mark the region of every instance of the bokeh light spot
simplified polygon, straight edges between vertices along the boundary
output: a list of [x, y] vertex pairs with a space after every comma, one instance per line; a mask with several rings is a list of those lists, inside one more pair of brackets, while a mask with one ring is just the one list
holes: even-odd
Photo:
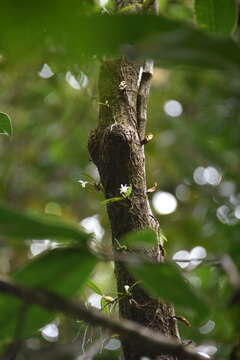
[[55, 323], [52, 323], [48, 324], [40, 329], [42, 337], [46, 340], [50, 342], [54, 342], [58, 340], [59, 332], [59, 330], [56, 324]]
[[196, 184], [197, 183], [199, 185], [204, 185], [208, 184], [214, 186], [216, 186], [220, 184], [222, 177], [221, 173], [214, 167], [213, 166], [209, 166], [205, 168], [201, 166], [195, 169], [193, 173], [193, 178]]
[[103, 7], [107, 4], [109, 0], [99, 0], [99, 3], [101, 7]]
[[112, 351], [119, 349], [121, 345], [120, 341], [117, 339], [110, 339], [108, 343], [103, 347], [106, 349]]
[[94, 215], [90, 217], [88, 217], [86, 218], [81, 221], [80, 224], [85, 230], [86, 232], [95, 234], [96, 240], [101, 241], [102, 238], [105, 232], [103, 228], [100, 223], [98, 215]]
[[221, 196], [228, 197], [234, 193], [235, 191], [236, 186], [234, 182], [230, 181], [225, 181], [221, 183], [219, 187], [219, 192]]
[[[172, 259], [177, 262], [175, 263], [177, 264], [182, 268], [187, 268], [189, 264], [188, 259], [189, 261], [189, 256], [190, 256], [189, 252], [185, 250], [179, 250], [181, 251], [177, 251], [174, 255]], [[177, 261], [180, 260], [179, 262]]]
[[155, 193], [152, 199], [152, 202], [155, 210], [160, 214], [165, 215], [173, 213], [176, 210], [177, 206], [177, 201], [174, 195], [168, 192], [167, 192], [160, 191]]
[[[202, 261], [200, 260], [203, 259], [207, 256], [207, 253], [204, 247], [200, 246], [197, 246], [192, 249], [190, 253], [190, 257], [191, 263], [190, 262], [191, 268], [197, 267], [195, 266], [199, 265]], [[198, 260], [193, 260], [196, 259]]]
[[199, 332], [202, 334], [207, 334], [211, 332], [215, 327], [215, 322], [213, 320], [209, 320], [209, 321], [199, 328]]
[[196, 347], [196, 351], [199, 353], [204, 354], [210, 356], [214, 355], [217, 351], [217, 347], [213, 345], [208, 345], [202, 344], [204, 345], [200, 345]]
[[101, 296], [98, 294], [94, 293], [90, 295], [88, 299], [88, 303], [92, 306], [98, 309], [101, 309], [101, 302], [102, 296]]
[[221, 181], [222, 177], [222, 176], [219, 171], [215, 168], [211, 166], [210, 166], [204, 169], [204, 176], [207, 183], [213, 186], [219, 185]]
[[38, 74], [41, 78], [46, 79], [51, 78], [54, 74], [54, 73], [48, 64], [45, 63], [42, 68], [38, 73]]
[[237, 206], [236, 207], [234, 213], [235, 217], [238, 219], [240, 219], [240, 205], [239, 205]]
[[79, 73], [81, 74], [77, 77], [75, 77], [69, 70], [66, 74], [66, 80], [71, 87], [76, 90], [79, 90], [86, 87], [88, 84], [88, 77], [82, 72]]
[[189, 199], [190, 193], [189, 187], [184, 184], [179, 184], [176, 189], [176, 194], [177, 198], [181, 201], [187, 201]]
[[175, 100], [168, 100], [164, 105], [164, 112], [169, 116], [173, 117], [177, 117], [181, 115], [183, 111], [183, 110], [182, 106], [180, 102]]
[[50, 248], [50, 240], [46, 240], [48, 239], [44, 240], [32, 240], [30, 247], [31, 254], [34, 256], [35, 256]]

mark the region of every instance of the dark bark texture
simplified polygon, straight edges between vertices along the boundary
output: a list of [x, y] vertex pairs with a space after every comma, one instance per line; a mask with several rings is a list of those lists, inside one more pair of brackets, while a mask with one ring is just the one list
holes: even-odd
[[[143, 68], [123, 58], [105, 60], [101, 68], [99, 80], [99, 94], [100, 100], [99, 123], [97, 129], [92, 132], [89, 139], [89, 151], [94, 162], [98, 168], [106, 199], [118, 197], [121, 184], [132, 185], [133, 190], [131, 195], [124, 200], [107, 204], [107, 209], [112, 231], [113, 246], [115, 253], [122, 251], [119, 247], [123, 235], [132, 231], [145, 228], [152, 228], [156, 233], [156, 246], [149, 251], [142, 250], [155, 261], [163, 261], [163, 254], [159, 236], [159, 223], [152, 215], [147, 195], [146, 178], [145, 173], [144, 140], [147, 100], [151, 75], [151, 63], [146, 63]], [[150, 296], [138, 285], [133, 286], [135, 282], [122, 262], [116, 260], [115, 267], [118, 291], [124, 294], [126, 285], [132, 287], [131, 296], [119, 296], [119, 309], [121, 317], [132, 320], [167, 336], [178, 337], [177, 326], [174, 317], [174, 310], [172, 306]], [[133, 339], [122, 339], [125, 360], [137, 360], [144, 356], [165, 360], [173, 360], [175, 357], [152, 353], [145, 354], [137, 348]]]

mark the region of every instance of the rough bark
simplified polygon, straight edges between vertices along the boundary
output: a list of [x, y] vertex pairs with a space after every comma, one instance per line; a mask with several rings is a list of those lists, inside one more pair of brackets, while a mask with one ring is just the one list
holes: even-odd
[[[121, 237], [128, 232], [145, 228], [152, 228], [156, 234], [156, 246], [150, 250], [140, 249], [155, 261], [163, 261], [164, 255], [160, 240], [160, 229], [158, 221], [152, 214], [147, 195], [144, 147], [145, 139], [145, 129], [147, 117], [147, 100], [149, 92], [153, 66], [151, 61], [145, 62], [144, 66], [130, 62], [126, 58], [105, 60], [102, 65], [99, 78], [99, 96], [100, 100], [99, 121], [97, 129], [91, 133], [89, 140], [89, 151], [92, 159], [98, 168], [106, 199], [118, 197], [121, 184], [131, 185], [133, 189], [131, 196], [122, 201], [109, 203], [107, 207], [112, 233], [113, 248], [115, 253], [121, 252]], [[122, 294], [126, 293], [126, 286], [131, 287], [131, 295], [119, 296], [119, 311], [121, 317], [134, 321], [146, 327], [161, 333], [168, 337], [178, 338], [178, 331], [173, 306], [150, 296], [133, 280], [122, 261], [115, 261], [115, 270], [118, 292]], [[125, 360], [137, 360], [144, 356], [165, 360], [176, 360], [174, 356], [161, 355], [153, 350], [146, 354], [139, 348], [133, 339], [127, 339], [123, 337], [122, 342]], [[143, 4], [143, 0], [116, 0], [116, 7], [120, 9], [129, 5]], [[152, 1], [151, 5], [153, 9], [157, 9], [157, 1]]]
[[[113, 247], [115, 252], [124, 251], [118, 248], [122, 235], [135, 230], [145, 228], [152, 228], [156, 233], [156, 246], [146, 253], [156, 261], [161, 261], [163, 257], [159, 236], [159, 223], [153, 216], [150, 209], [147, 193], [145, 170], [144, 143], [144, 136], [146, 116], [146, 102], [151, 74], [149, 66], [142, 70], [139, 65], [132, 63], [125, 58], [105, 60], [101, 68], [99, 79], [99, 94], [100, 100], [99, 123], [97, 129], [93, 131], [89, 139], [89, 149], [92, 159], [98, 168], [106, 199], [118, 197], [121, 184], [131, 184], [133, 188], [131, 196], [124, 200], [107, 204], [107, 209], [112, 231]], [[131, 291], [131, 298], [124, 296], [119, 298], [119, 309], [121, 317], [135, 321], [145, 326], [168, 336], [178, 337], [177, 327], [174, 318], [174, 311], [173, 307], [148, 295], [140, 286], [136, 284]], [[134, 339], [122, 339], [125, 360], [136, 360], [144, 356], [166, 360], [175, 359], [175, 357], [152, 353], [144, 354], [135, 346]], [[126, 285], [131, 287], [135, 282], [128, 272], [124, 264], [120, 262], [115, 263], [118, 292], [124, 294]]]

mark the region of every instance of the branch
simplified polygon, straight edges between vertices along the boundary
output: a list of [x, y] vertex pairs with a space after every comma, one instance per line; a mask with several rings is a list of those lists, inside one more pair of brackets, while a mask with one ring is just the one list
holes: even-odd
[[147, 102], [149, 94], [151, 82], [151, 80], [153, 73], [153, 63], [152, 59], [147, 61], [146, 60], [144, 66], [140, 68], [139, 81], [139, 85], [137, 99], [137, 113], [138, 125], [138, 129], [140, 140], [140, 141], [144, 141], [145, 130], [147, 118]]
[[159, 354], [168, 354], [177, 356], [181, 359], [187, 360], [204, 360], [204, 357], [188, 349], [181, 344], [174, 340], [163, 336], [135, 323], [131, 321], [121, 319], [121, 321], [114, 319], [110, 319], [102, 315], [98, 312], [94, 312], [87, 309], [82, 303], [70, 301], [62, 297], [44, 290], [32, 289], [26, 287], [8, 283], [0, 280], [0, 293], [10, 294], [19, 298], [29, 304], [33, 304], [38, 305], [52, 311], [58, 311], [73, 317], [83, 320], [93, 326], [100, 326], [108, 330], [112, 333], [117, 333], [124, 339], [131, 339], [135, 346], [142, 348], [145, 355], [152, 354], [156, 356]]

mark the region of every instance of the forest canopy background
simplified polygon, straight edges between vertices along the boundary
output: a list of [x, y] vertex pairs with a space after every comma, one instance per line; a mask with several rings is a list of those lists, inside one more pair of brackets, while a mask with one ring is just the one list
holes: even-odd
[[[168, 241], [166, 245], [167, 257], [171, 260], [178, 251], [187, 259], [194, 254], [199, 254], [211, 260], [228, 253], [239, 269], [240, 264], [239, 251], [240, 190], [239, 185], [240, 152], [239, 147], [240, 108], [239, 95], [240, 49], [238, 43], [239, 34], [229, 12], [223, 27], [208, 28], [204, 23], [202, 32], [192, 25], [196, 21], [192, 1], [160, 1], [160, 16], [146, 15], [119, 16], [111, 14], [114, 5], [110, 2], [102, 7], [87, 1], [77, 2], [72, 0], [63, 5], [51, 0], [50, 5], [43, 1], [32, 4], [26, 1], [1, 4], [0, 73], [0, 111], [6, 113], [11, 117], [13, 125], [13, 137], [0, 136], [0, 180], [1, 202], [19, 209], [55, 215], [66, 221], [95, 233], [98, 244], [103, 244], [106, 248], [110, 243], [110, 231], [101, 193], [88, 184], [83, 188], [78, 180], [93, 182], [88, 176], [97, 180], [97, 173], [87, 151], [87, 141], [90, 131], [96, 126], [98, 113], [97, 79], [102, 57], [123, 53], [135, 59], [140, 59], [147, 55], [156, 61], [150, 97], [147, 132], [152, 133], [155, 138], [145, 146], [148, 188], [158, 183], [157, 192], [150, 193], [154, 214], [158, 218]], [[211, 356], [217, 348], [223, 359], [227, 358], [239, 336], [239, 329], [234, 318], [239, 311], [229, 305], [233, 290], [225, 273], [218, 267], [206, 262], [199, 265], [193, 262], [180, 264], [191, 284], [207, 298], [209, 312], [189, 328], [180, 323], [180, 329], [184, 339], [191, 339]], [[0, 267], [0, 277], [8, 277], [39, 252], [57, 244], [47, 237], [44, 241], [26, 237], [25, 241], [16, 241], [15, 236], [1, 234]], [[111, 263], [98, 263], [91, 278], [102, 290], [105, 295], [114, 296], [116, 292]], [[55, 340], [57, 345], [70, 342], [78, 334], [83, 340], [86, 328], [62, 317], [54, 323], [58, 330]], [[37, 341], [35, 351], [29, 342], [25, 344], [25, 352], [31, 351], [40, 352], [52, 343], [39, 332], [30, 338]], [[160, 196], [164, 195], [175, 204], [166, 215], [161, 205], [165, 201]], [[85, 286], [84, 299], [90, 299], [94, 292]], [[97, 336], [87, 333], [89, 339]], [[234, 26], [234, 37], [230, 34]]]

